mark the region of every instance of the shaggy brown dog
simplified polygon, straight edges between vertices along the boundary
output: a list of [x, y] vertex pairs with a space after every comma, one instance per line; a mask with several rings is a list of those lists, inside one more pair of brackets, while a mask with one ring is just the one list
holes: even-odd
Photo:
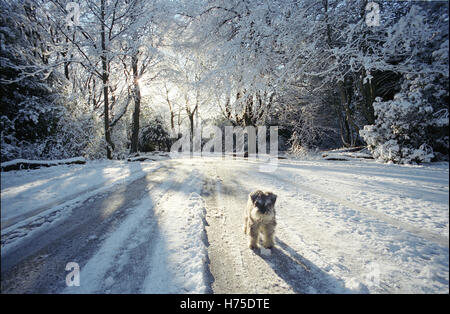
[[248, 241], [249, 248], [253, 249], [257, 247], [260, 234], [262, 235], [262, 244], [266, 249], [274, 246], [274, 233], [276, 224], [275, 207], [274, 207], [277, 197], [278, 196], [271, 192], [265, 192], [258, 190], [249, 194], [247, 206], [245, 212], [244, 229], [244, 233], [248, 235]]

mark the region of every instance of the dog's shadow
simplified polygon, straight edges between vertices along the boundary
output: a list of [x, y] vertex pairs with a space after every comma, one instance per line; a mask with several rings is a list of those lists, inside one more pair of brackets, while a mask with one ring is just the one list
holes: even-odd
[[303, 257], [283, 241], [276, 237], [276, 244], [271, 250], [270, 255], [263, 254], [260, 250], [255, 250], [255, 253], [265, 261], [273, 269], [275, 273], [291, 287], [295, 293], [305, 294], [316, 293], [332, 293], [337, 291], [343, 293], [348, 292], [343, 283], [343, 282], [334, 277], [322, 270], [311, 262]]

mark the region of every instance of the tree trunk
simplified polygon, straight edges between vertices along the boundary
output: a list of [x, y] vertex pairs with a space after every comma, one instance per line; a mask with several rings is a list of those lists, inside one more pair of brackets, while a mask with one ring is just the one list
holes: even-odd
[[198, 109], [198, 105], [195, 106], [193, 112], [187, 104], [186, 107], [186, 112], [189, 120], [190, 130], [190, 135], [191, 151], [193, 151], [194, 132], [194, 118], [195, 114]]
[[[350, 137], [349, 135], [350, 129], [344, 115], [339, 117], [340, 129], [340, 134], [341, 140], [344, 146], [347, 147], [351, 147]], [[338, 115], [342, 115], [341, 111]]]
[[[339, 87], [340, 91], [341, 105], [344, 110], [345, 118], [344, 124], [347, 135], [348, 142], [343, 144], [348, 147], [354, 147], [357, 141], [359, 132], [359, 128], [353, 120], [352, 114], [350, 106], [352, 99], [352, 94], [347, 87], [345, 82], [340, 82]], [[353, 127], [355, 132], [357, 134], [353, 134]], [[341, 126], [341, 132], [344, 130]]]
[[105, 134], [105, 138], [107, 145], [107, 158], [112, 160], [112, 152], [114, 148], [111, 138], [111, 133], [109, 117], [109, 102], [108, 85], [109, 79], [108, 68], [108, 64], [106, 52], [106, 47], [105, 18], [105, 0], [101, 0], [101, 38], [102, 56], [101, 54], [102, 72], [103, 93], [104, 101], [104, 118]]
[[364, 69], [359, 80], [359, 85], [361, 94], [363, 97], [362, 105], [361, 105], [364, 117], [369, 125], [375, 123], [375, 116], [373, 107], [374, 97], [375, 99], [374, 87], [374, 83], [373, 81], [369, 81], [365, 83], [364, 82], [364, 77], [366, 76], [366, 72]]
[[190, 137], [191, 143], [192, 143], [194, 135], [194, 112], [190, 113], [189, 112], [188, 117], [190, 125]]
[[139, 84], [138, 63], [138, 55], [137, 53], [132, 56], [133, 85], [134, 83], [134, 107], [132, 127], [131, 148], [131, 153], [135, 153], [138, 151], [139, 131], [139, 124], [140, 110], [141, 96]]
[[176, 134], [175, 133], [175, 125], [174, 123], [175, 113], [170, 100], [169, 95], [169, 91], [167, 87], [166, 83], [164, 83], [164, 86], [166, 94], [166, 100], [168, 104], [170, 113], [170, 123], [172, 135]]

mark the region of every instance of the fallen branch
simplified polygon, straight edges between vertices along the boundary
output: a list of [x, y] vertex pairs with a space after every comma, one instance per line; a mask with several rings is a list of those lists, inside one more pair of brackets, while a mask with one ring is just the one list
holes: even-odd
[[32, 169], [36, 169], [42, 167], [48, 167], [67, 164], [85, 164], [86, 162], [85, 158], [81, 157], [77, 157], [73, 158], [60, 160], [35, 160], [17, 159], [1, 163], [1, 171], [4, 172], [13, 170]]

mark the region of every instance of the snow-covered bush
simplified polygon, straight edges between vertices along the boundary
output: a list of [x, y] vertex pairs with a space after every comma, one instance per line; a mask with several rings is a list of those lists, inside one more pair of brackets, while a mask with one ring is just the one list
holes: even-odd
[[139, 138], [139, 151], [146, 152], [158, 150], [169, 150], [170, 148], [171, 140], [169, 132], [161, 117], [156, 117], [150, 118], [141, 130]]
[[51, 145], [49, 148], [47, 155], [52, 158], [60, 159], [81, 156], [91, 159], [105, 158], [105, 148], [104, 133], [102, 119], [95, 113], [90, 111], [82, 100], [77, 101], [71, 100], [66, 100], [62, 109], [63, 113], [60, 118], [57, 128], [57, 135], [48, 140]]
[[429, 162], [437, 156], [444, 160], [448, 153], [449, 142], [448, 133], [448, 108], [445, 104], [445, 99], [448, 99], [448, 90], [437, 81], [441, 78], [436, 75], [430, 75], [426, 77], [422, 75], [407, 76], [401, 92], [395, 95], [393, 100], [384, 101], [380, 98], [376, 99], [373, 105], [376, 117], [375, 125], [366, 125], [360, 134], [366, 142], [375, 159], [396, 163], [416, 163]]

